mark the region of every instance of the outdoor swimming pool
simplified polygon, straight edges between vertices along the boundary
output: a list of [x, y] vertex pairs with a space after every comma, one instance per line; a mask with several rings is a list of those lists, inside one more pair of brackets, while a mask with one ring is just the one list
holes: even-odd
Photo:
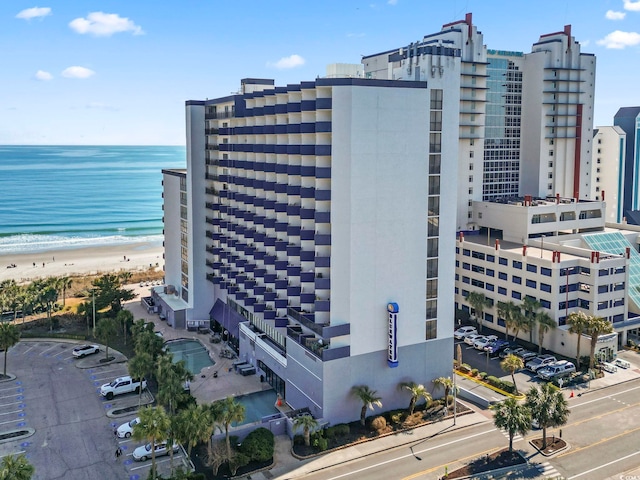
[[180, 339], [178, 340], [170, 341], [165, 344], [166, 350], [172, 353], [174, 362], [184, 360], [186, 368], [194, 375], [198, 375], [202, 369], [216, 364], [211, 359], [207, 350], [198, 340]]
[[262, 417], [278, 413], [278, 409], [274, 406], [277, 400], [277, 393], [273, 390], [266, 390], [235, 397], [235, 400], [245, 406], [245, 419], [243, 422], [236, 424], [232, 424], [235, 426], [247, 424], [260, 421]]

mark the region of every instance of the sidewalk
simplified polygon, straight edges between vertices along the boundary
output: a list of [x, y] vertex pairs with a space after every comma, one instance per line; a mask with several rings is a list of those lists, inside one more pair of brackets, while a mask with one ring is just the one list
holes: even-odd
[[417, 444], [437, 435], [453, 431], [473, 425], [490, 422], [489, 418], [478, 412], [473, 406], [473, 413], [457, 416], [455, 427], [451, 418], [408, 431], [399, 433], [353, 446], [305, 460], [299, 460], [291, 455], [291, 440], [285, 435], [276, 436], [276, 445], [275, 466], [270, 470], [250, 475], [252, 479], [268, 480], [277, 479], [284, 480], [302, 478], [308, 474], [368, 456], [399, 447]]

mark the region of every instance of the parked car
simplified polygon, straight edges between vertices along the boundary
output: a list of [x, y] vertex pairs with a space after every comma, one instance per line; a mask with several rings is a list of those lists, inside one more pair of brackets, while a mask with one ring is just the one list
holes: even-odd
[[[132, 455], [135, 461], [145, 461], [152, 456], [152, 450], [151, 443], [148, 443], [139, 447], [134, 450]], [[154, 444], [155, 457], [163, 456], [168, 454], [170, 449], [168, 447], [167, 441], [163, 441]], [[173, 444], [173, 450], [175, 454], [179, 449], [179, 444]]]
[[134, 426], [140, 422], [140, 418], [136, 417], [130, 421], [123, 424], [119, 426], [115, 432], [118, 438], [128, 438], [132, 435]]
[[540, 378], [544, 380], [551, 380], [569, 375], [576, 371], [575, 365], [567, 360], [561, 360], [538, 370], [536, 375]]
[[536, 357], [526, 362], [525, 367], [535, 373], [539, 369], [551, 364], [557, 362], [557, 358], [552, 355], [548, 354], [544, 354]]
[[141, 389], [143, 390], [147, 387], [147, 383], [146, 379], [133, 379], [129, 376], [117, 378], [111, 382], [101, 386], [100, 392], [102, 396], [109, 400], [110, 400], [116, 395], [118, 395], [132, 392], [139, 393]]
[[484, 350], [489, 352], [491, 354], [497, 354], [506, 348], [507, 348], [513, 345], [505, 340], [497, 339], [484, 346]]
[[493, 335], [489, 335], [484, 337], [476, 339], [473, 344], [474, 348], [475, 348], [479, 350], [484, 350], [485, 346], [489, 345], [493, 341], [497, 340], [497, 336]]
[[100, 349], [99, 345], [88, 344], [84, 344], [86, 345], [81, 345], [73, 349], [72, 354], [75, 358], [81, 358], [93, 354], [99, 353]]
[[519, 356], [525, 363], [531, 360], [537, 356], [537, 353], [531, 351], [529, 350], [523, 349], [518, 353], [515, 355]]
[[475, 327], [471, 326], [463, 326], [454, 331], [454, 338], [459, 340], [464, 339], [467, 335], [472, 334], [477, 334], [477, 330]]
[[521, 347], [516, 346], [512, 346], [504, 349], [500, 353], [500, 358], [505, 358], [509, 355], [512, 354], [517, 356], [521, 353], [525, 351], [525, 349]]
[[471, 346], [473, 346], [474, 342], [479, 339], [485, 337], [481, 335], [476, 333], [474, 334], [470, 334], [466, 336], [465, 337], [463, 341], [467, 344]]

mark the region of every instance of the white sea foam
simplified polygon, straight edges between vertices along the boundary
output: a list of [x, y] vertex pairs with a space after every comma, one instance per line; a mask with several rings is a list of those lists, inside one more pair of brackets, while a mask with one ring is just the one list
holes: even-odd
[[57, 235], [41, 235], [23, 234], [4, 237], [0, 237], [0, 255], [13, 254], [22, 254], [55, 250], [110, 246], [140, 243], [148, 243], [161, 244], [163, 235], [131, 236], [118, 235], [106, 236], [80, 236], [68, 237]]

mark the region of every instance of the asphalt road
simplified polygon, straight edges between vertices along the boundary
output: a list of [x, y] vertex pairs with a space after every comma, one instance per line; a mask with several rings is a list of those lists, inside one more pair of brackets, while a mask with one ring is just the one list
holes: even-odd
[[[597, 480], [622, 474], [637, 466], [640, 461], [640, 380], [634, 380], [614, 386], [589, 392], [569, 399], [571, 411], [568, 423], [562, 427], [562, 438], [568, 442], [570, 448], [548, 457], [541, 456], [529, 443], [530, 439], [542, 436], [540, 430], [534, 430], [525, 437], [517, 436], [514, 440], [514, 448], [520, 450], [528, 460], [530, 464], [511, 473], [500, 474], [500, 479], [564, 478], [568, 480]], [[460, 429], [448, 432], [444, 425], [437, 435], [369, 456], [348, 460], [341, 464], [306, 475], [305, 479], [335, 480], [340, 479], [415, 479], [434, 480], [443, 476], [446, 467], [450, 471], [480, 456], [508, 446], [508, 439], [506, 434], [496, 429], [491, 422]], [[560, 429], [550, 429], [547, 435], [560, 435]], [[478, 479], [491, 477], [476, 476]]]
[[[0, 433], [21, 428], [32, 428], [36, 432], [28, 438], [0, 442], [0, 457], [24, 453], [35, 468], [34, 480], [78, 480], [143, 479], [147, 477], [151, 462], [132, 462], [131, 451], [142, 442], [122, 442], [123, 456], [116, 461], [115, 450], [119, 444], [113, 432], [115, 427], [130, 419], [134, 414], [120, 418], [109, 418], [106, 413], [116, 406], [137, 405], [139, 396], [130, 394], [108, 401], [99, 396], [99, 386], [119, 376], [128, 374], [126, 363], [114, 363], [101, 366], [91, 366], [102, 353], [81, 360], [73, 359], [72, 350], [75, 344], [62, 341], [22, 341], [9, 350], [7, 373], [17, 375], [15, 379], [0, 383]], [[168, 457], [161, 457], [159, 473], [169, 474]], [[176, 456], [176, 465], [181, 463], [180, 457]]]

